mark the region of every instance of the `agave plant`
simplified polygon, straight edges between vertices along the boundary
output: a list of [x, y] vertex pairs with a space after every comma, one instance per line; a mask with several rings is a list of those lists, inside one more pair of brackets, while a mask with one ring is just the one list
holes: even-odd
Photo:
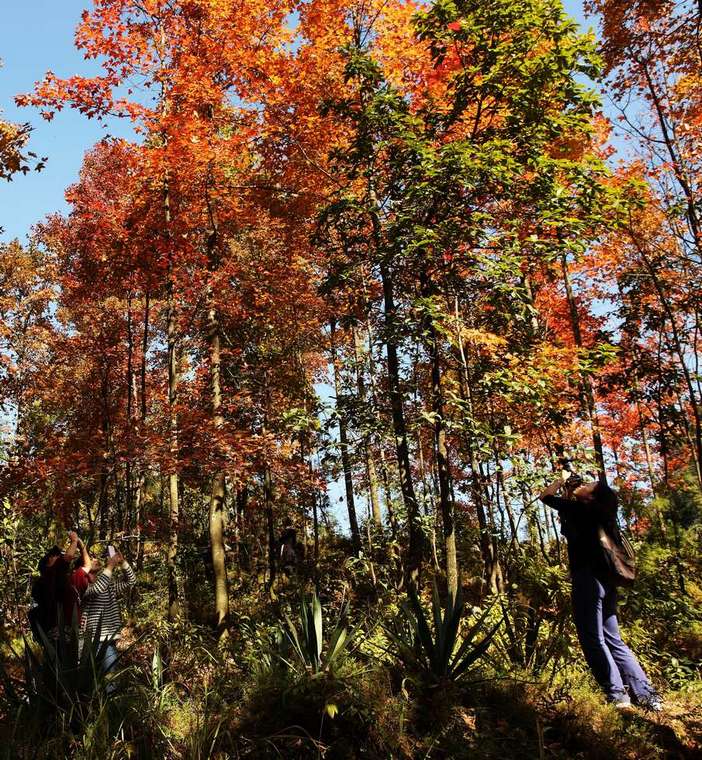
[[314, 593], [310, 599], [301, 598], [298, 627], [288, 616], [284, 616], [284, 627], [278, 638], [278, 657], [290, 667], [300, 667], [314, 675], [326, 672], [333, 672], [347, 654], [351, 645], [356, 637], [357, 628], [350, 630], [344, 623], [349, 604], [343, 605], [339, 618], [325, 647], [322, 608], [318, 595]]
[[504, 599], [500, 598], [504, 628], [494, 640], [500, 666], [504, 667], [504, 663], [509, 663], [515, 666], [529, 670], [535, 674], [541, 674], [550, 668], [552, 680], [557, 671], [558, 665], [563, 658], [567, 639], [563, 634], [567, 619], [565, 615], [556, 615], [549, 622], [542, 611], [529, 604], [514, 602], [506, 605]]
[[[408, 589], [409, 603], [403, 602], [401, 606], [402, 618], [393, 625], [384, 628], [391, 645], [390, 652], [402, 663], [409, 672], [426, 683], [436, 684], [448, 681], [457, 681], [465, 677], [472, 665], [486, 653], [503, 620], [488, 628], [487, 621], [492, 607], [486, 610], [461, 638], [459, 634], [460, 624], [466, 614], [460, 589], [455, 597], [449, 596], [445, 611], [442, 609], [437, 588], [435, 583], [433, 589], [431, 615], [426, 612], [413, 585]], [[429, 619], [433, 618], [433, 632]]]
[[99, 626], [92, 639], [85, 639], [81, 646], [78, 626], [75, 620], [64, 638], [57, 640], [50, 639], [40, 628], [41, 655], [36, 653], [25, 638], [24, 657], [24, 671], [29, 705], [38, 710], [45, 709], [66, 711], [72, 718], [82, 717], [83, 705], [89, 702], [96, 694], [101, 692], [104, 684], [104, 676], [99, 664], [103, 657], [108, 643], [100, 640]]

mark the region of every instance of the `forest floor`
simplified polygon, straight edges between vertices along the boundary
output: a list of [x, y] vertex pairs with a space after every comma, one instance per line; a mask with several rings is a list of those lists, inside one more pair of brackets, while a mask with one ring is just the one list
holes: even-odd
[[[351, 760], [363, 758], [507, 760], [529, 758], [561, 760], [645, 760], [702, 758], [702, 683], [693, 672], [673, 689], [658, 677], [665, 708], [658, 714], [635, 708], [626, 713], [606, 704], [587, 672], [570, 627], [566, 626], [557, 666], [538, 672], [506, 666], [500, 649], [477, 664], [464, 681], [419, 685], [384, 649], [383, 622], [396, 614], [403, 597], [387, 585], [381, 595], [354, 581], [331, 554], [321, 585], [326, 637], [343, 600], [350, 597], [353, 620], [363, 627], [358, 644], [332, 673], [278, 667], [272, 644], [286, 614], [295, 619], [302, 584], [294, 581], [271, 596], [252, 573], [246, 578], [232, 578], [230, 635], [225, 644], [218, 643], [208, 622], [213, 602], [196, 571], [184, 585], [185, 619], [173, 625], [163, 619], [164, 588], [156, 560], [139, 575], [138, 590], [131, 602], [121, 647], [124, 653], [115, 695], [108, 700], [96, 693], [78, 717], [30, 710], [22, 689], [25, 681], [22, 631], [5, 625], [2, 647], [3, 667], [20, 698], [14, 701], [0, 678], [0, 759], [9, 760], [73, 758], [77, 760], [279, 758], [317, 758]], [[634, 645], [640, 655], [651, 655]]]
[[[586, 679], [569, 693], [546, 688], [543, 684], [506, 679], [484, 682], [433, 696], [430, 703], [408, 700], [403, 714], [399, 699], [373, 683], [379, 674], [375, 673], [363, 683], [355, 682], [352, 696], [336, 691], [340, 711], [333, 719], [324, 714], [324, 705], [290, 683], [285, 692], [248, 680], [235, 663], [219, 661], [220, 676], [207, 688], [207, 674], [191, 673], [184, 679], [159, 688], [149, 688], [143, 675], [151, 670], [149, 652], [138, 647], [130, 651], [119, 692], [108, 708], [113, 725], [120, 724], [111, 743], [102, 735], [99, 714], [88, 721], [89, 731], [55, 737], [40, 730], [26, 715], [0, 714], [0, 757], [10, 759], [72, 757], [99, 760], [110, 758], [296, 758], [447, 758], [485, 760], [521, 760], [525, 758], [621, 760], [690, 759], [702, 758], [702, 693], [691, 690], [665, 693], [663, 712], [656, 714], [635, 708], [624, 714], [607, 705]], [[22, 665], [16, 662], [7, 667], [11, 679], [22, 679]], [[365, 714], [359, 714], [359, 698], [364, 702]]]

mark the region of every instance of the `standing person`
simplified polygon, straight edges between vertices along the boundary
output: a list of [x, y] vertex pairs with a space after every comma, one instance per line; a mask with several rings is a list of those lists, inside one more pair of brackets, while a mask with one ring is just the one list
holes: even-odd
[[285, 574], [289, 576], [293, 573], [301, 560], [304, 559], [304, 546], [297, 542], [296, 533], [294, 528], [288, 527], [282, 533], [279, 540], [279, 556], [280, 564]]
[[66, 620], [72, 621], [74, 613], [80, 628], [82, 620], [82, 600], [86, 590], [90, 584], [90, 573], [93, 569], [97, 572], [100, 567], [98, 561], [92, 558], [86, 546], [82, 540], [78, 539], [78, 548], [82, 555], [75, 560], [73, 571], [70, 576], [70, 583], [72, 591], [70, 598], [70, 605], [66, 609], [64, 615]]
[[[104, 646], [104, 652], [101, 662], [102, 672], [107, 675], [113, 670], [118, 658], [117, 643], [121, 636], [123, 625], [118, 596], [136, 583], [136, 575], [121, 553], [117, 552], [108, 558], [105, 567], [101, 570], [98, 562], [92, 562], [88, 575], [89, 583], [83, 594], [82, 605], [82, 628], [87, 639], [94, 639], [97, 633]], [[119, 567], [124, 570], [124, 578], [113, 578], [114, 570]], [[114, 687], [109, 683], [108, 693], [114, 692]]]
[[[603, 528], [609, 535], [615, 535], [618, 503], [616, 493], [602, 481], [584, 484], [579, 476], [563, 473], [569, 477], [556, 479], [539, 496], [543, 502], [558, 511], [561, 521], [561, 531], [567, 540], [572, 586], [572, 603], [574, 620], [579, 640], [586, 660], [596, 680], [605, 693], [608, 700], [621, 709], [630, 708], [632, 697], [639, 706], [656, 711], [661, 711], [661, 700], [634, 655], [621, 638], [617, 618], [617, 589], [606, 563], [599, 537], [599, 527]], [[556, 495], [562, 488], [565, 492], [563, 498]]]
[[30, 623], [36, 638], [42, 642], [39, 632], [39, 627], [48, 638], [57, 644], [62, 640], [65, 626], [70, 626], [71, 617], [66, 618], [66, 611], [71, 610], [74, 594], [70, 582], [70, 566], [78, 550], [79, 538], [73, 530], [68, 533], [70, 543], [69, 548], [64, 552], [56, 544], [39, 560], [38, 569], [40, 574], [32, 588], [32, 597], [35, 605], [30, 612]]

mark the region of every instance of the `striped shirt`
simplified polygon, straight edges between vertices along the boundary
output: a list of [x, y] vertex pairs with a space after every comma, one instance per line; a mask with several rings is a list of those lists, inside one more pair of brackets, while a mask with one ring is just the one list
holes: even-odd
[[123, 624], [117, 596], [136, 583], [136, 576], [130, 565], [125, 562], [122, 566], [125, 572], [125, 577], [114, 579], [110, 568], [104, 568], [97, 578], [84, 592], [81, 608], [83, 630], [86, 635], [93, 637], [99, 628], [101, 641], [120, 639]]

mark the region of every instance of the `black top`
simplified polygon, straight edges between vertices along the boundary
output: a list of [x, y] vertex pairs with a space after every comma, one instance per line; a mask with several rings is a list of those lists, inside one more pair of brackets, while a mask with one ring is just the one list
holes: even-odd
[[589, 567], [599, 577], [606, 577], [608, 573], [599, 541], [598, 530], [599, 526], [608, 527], [616, 520], [616, 511], [598, 501], [587, 503], [572, 499], [567, 499], [551, 495], [543, 497], [542, 501], [559, 512], [561, 520], [561, 532], [567, 540], [569, 561], [571, 572]]
[[[69, 582], [70, 564], [63, 556], [58, 556], [54, 563], [49, 567], [45, 567], [39, 578], [34, 582], [31, 593], [40, 610], [40, 623], [47, 633], [58, 625], [58, 605], [67, 603], [67, 595], [72, 594], [71, 587]], [[64, 621], [67, 625], [71, 621]]]

